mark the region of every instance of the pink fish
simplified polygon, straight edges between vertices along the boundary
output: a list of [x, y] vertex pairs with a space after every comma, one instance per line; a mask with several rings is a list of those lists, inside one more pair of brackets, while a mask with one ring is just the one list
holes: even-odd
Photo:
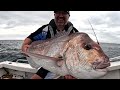
[[105, 54], [100, 46], [90, 38], [88, 34], [84, 33], [75, 33], [68, 35], [64, 34], [56, 38], [56, 37], [50, 39], [37, 41], [33, 42], [30, 47], [27, 51], [26, 54], [29, 62], [32, 67], [37, 68], [42, 67], [58, 75], [62, 76], [69, 75], [67, 74], [74, 76], [75, 78], [82, 79], [93, 79], [98, 78], [106, 74], [108, 70], [107, 68], [110, 66], [110, 62], [108, 56]]

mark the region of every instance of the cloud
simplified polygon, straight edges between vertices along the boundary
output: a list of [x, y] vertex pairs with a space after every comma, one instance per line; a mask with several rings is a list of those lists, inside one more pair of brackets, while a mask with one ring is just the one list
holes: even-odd
[[[98, 26], [98, 25], [101, 26], [99, 25], [103, 26], [102, 25], [106, 27], [110, 27], [108, 28], [113, 27], [119, 27], [120, 25], [120, 12], [118, 11], [104, 11], [100, 13], [99, 12], [101, 11], [98, 11], [97, 13], [96, 11], [96, 15], [94, 14], [88, 17], [89, 21], [90, 19], [93, 25]], [[87, 23], [86, 20], [85, 23]]]
[[[88, 21], [89, 19], [93, 27], [99, 41], [102, 42], [113, 42], [120, 43], [120, 42], [117, 41], [120, 40], [120, 12], [118, 11], [71, 11], [70, 14], [70, 19], [69, 19], [80, 32], [84, 32], [89, 34], [95, 41], [96, 39], [94, 33], [90, 24]], [[0, 38], [1, 40], [8, 39], [19, 39], [23, 40], [30, 34], [35, 31], [40, 27], [45, 24], [48, 24], [51, 19], [54, 18], [54, 14], [53, 11], [0, 11]]]
[[117, 12], [114, 11], [109, 13], [105, 16], [109, 18], [109, 19], [108, 23], [107, 21], [108, 27], [119, 27], [120, 25], [120, 12], [115, 11]]
[[49, 12], [45, 11], [1, 11], [0, 14], [0, 22], [1, 20], [0, 24], [6, 24], [6, 27], [3, 28], [12, 28], [17, 26], [26, 25], [33, 25], [38, 24], [42, 25], [43, 24], [48, 24], [45, 22], [49, 22], [49, 21], [53, 16], [53, 15], [52, 11], [47, 11]]

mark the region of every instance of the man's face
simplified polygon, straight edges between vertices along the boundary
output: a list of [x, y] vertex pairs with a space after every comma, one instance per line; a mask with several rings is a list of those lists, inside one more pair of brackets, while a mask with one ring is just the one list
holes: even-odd
[[54, 14], [55, 18], [55, 22], [57, 26], [65, 26], [67, 23], [69, 18], [69, 14], [66, 12], [62, 11], [58, 11]]

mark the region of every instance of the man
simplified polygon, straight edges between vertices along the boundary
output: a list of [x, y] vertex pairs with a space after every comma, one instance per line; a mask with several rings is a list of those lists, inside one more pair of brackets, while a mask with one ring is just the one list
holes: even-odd
[[[29, 46], [33, 41], [40, 40], [44, 40], [48, 38], [51, 38], [58, 34], [62, 32], [64, 33], [65, 32], [69, 32], [69, 34], [72, 33], [78, 32], [78, 31], [75, 27], [74, 28], [72, 23], [68, 21], [70, 16], [70, 12], [68, 11], [54, 11], [54, 19], [52, 19], [49, 23], [49, 24], [44, 25], [41, 27], [36, 31], [30, 34], [24, 41], [24, 42], [22, 46], [22, 51], [23, 51], [25, 52]], [[40, 68], [37, 72], [37, 73], [32, 76], [32, 79], [44, 79], [47, 75], [49, 71], [44, 69], [45, 68]], [[67, 75], [63, 77], [66, 79], [73, 79], [75, 78], [69, 75]]]

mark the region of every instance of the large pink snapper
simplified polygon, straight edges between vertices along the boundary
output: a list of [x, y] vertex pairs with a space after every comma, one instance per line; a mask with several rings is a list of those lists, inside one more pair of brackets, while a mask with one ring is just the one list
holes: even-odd
[[33, 42], [28, 50], [27, 49], [26, 55], [30, 56], [28, 57], [27, 57], [29, 62], [32, 67], [37, 68], [42, 67], [48, 70], [61, 76], [70, 75], [71, 75], [79, 79], [91, 79], [98, 78], [106, 74], [108, 69], [106, 68], [111, 65], [110, 64], [109, 58], [107, 57], [99, 45], [95, 42], [85, 33], [72, 33], [74, 34], [66, 35], [62, 35], [56, 38], [56, 37], [50, 39], [37, 41]]

